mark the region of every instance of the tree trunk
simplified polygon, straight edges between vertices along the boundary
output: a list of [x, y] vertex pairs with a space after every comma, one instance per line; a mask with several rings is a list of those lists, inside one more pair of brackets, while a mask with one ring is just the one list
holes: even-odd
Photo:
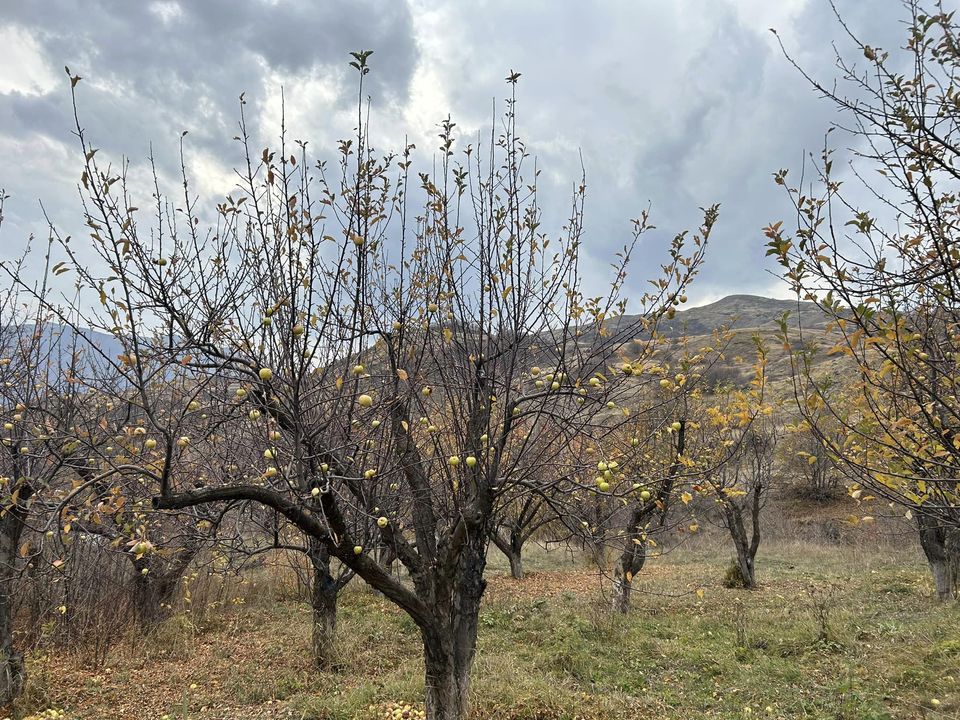
[[483, 578], [486, 559], [484, 537], [466, 540], [454, 567], [435, 576], [436, 602], [434, 606], [434, 622], [421, 629], [424, 647], [426, 704], [427, 720], [463, 720], [467, 717], [471, 672], [475, 656], [480, 604], [486, 584]]
[[172, 616], [172, 605], [182, 577], [199, 550], [199, 545], [192, 544], [175, 549], [172, 557], [167, 559], [155, 554], [145, 555], [132, 561], [136, 573], [134, 579], [134, 612], [137, 624], [142, 632], [148, 632]]
[[425, 707], [428, 720], [462, 720], [468, 716], [470, 678], [473, 656], [472, 650], [466, 655], [446, 642], [437, 643], [440, 647], [431, 648], [432, 643], [425, 641]]
[[737, 567], [740, 585], [747, 589], [756, 589], [755, 570], [755, 558], [756, 550], [759, 544], [759, 533], [754, 528], [753, 540], [748, 539], [741, 509], [729, 501], [724, 507], [726, 523], [735, 547]]
[[515, 579], [522, 579], [524, 576], [524, 572], [522, 563], [521, 548], [519, 547], [513, 547], [511, 552], [508, 556], [511, 572], [511, 576]]
[[632, 510], [625, 539], [625, 546], [614, 570], [612, 607], [613, 611], [624, 614], [629, 611], [633, 579], [643, 569], [646, 558], [647, 534], [644, 527], [648, 519], [659, 513], [659, 522], [662, 527], [667, 511], [675, 479], [681, 468], [680, 459], [685, 449], [686, 420], [680, 420], [680, 427], [676, 434], [675, 458], [668, 469], [667, 474], [658, 491], [656, 498], [637, 503]]
[[13, 643], [13, 586], [18, 546], [24, 524], [24, 517], [13, 508], [0, 521], [0, 708], [9, 704], [21, 693], [25, 680], [25, 669], [22, 655], [15, 651]]
[[945, 601], [956, 598], [960, 576], [960, 539], [957, 532], [946, 527], [939, 521], [923, 512], [922, 508], [917, 513], [917, 520], [919, 528], [921, 546], [927, 559], [933, 576], [938, 598]]
[[630, 545], [621, 555], [614, 570], [612, 607], [613, 611], [624, 614], [629, 611], [632, 591], [632, 583], [635, 575], [641, 571], [644, 565], [646, 557], [646, 544], [645, 539], [640, 539], [640, 544], [632, 543], [632, 538], [628, 538]]
[[337, 612], [337, 603], [340, 586], [330, 572], [330, 557], [327, 548], [321, 543], [311, 538], [308, 553], [313, 569], [311, 600], [313, 621], [312, 630], [312, 646], [314, 663], [320, 670], [330, 666], [332, 662], [335, 639]]
[[522, 579], [524, 575], [522, 560], [522, 547], [523, 541], [519, 532], [515, 529], [511, 529], [508, 536], [496, 530], [491, 534], [491, 538], [496, 546], [507, 558], [509, 562], [511, 572], [511, 576], [515, 579]]
[[148, 632], [172, 616], [172, 605], [179, 583], [181, 573], [165, 573], [148, 566], [148, 575], [143, 575], [139, 570], [134, 579], [134, 590], [133, 594], [134, 608], [134, 614], [137, 625], [141, 632]]

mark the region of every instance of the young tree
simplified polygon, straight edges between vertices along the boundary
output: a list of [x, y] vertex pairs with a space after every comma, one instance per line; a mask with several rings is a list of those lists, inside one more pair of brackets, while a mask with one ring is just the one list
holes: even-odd
[[[608, 293], [585, 297], [579, 269], [585, 184], [579, 184], [563, 235], [551, 239], [542, 230], [535, 174], [516, 129], [515, 100], [511, 95], [500, 134], [481, 149], [467, 145], [456, 162], [454, 123], [442, 123], [436, 173], [411, 175], [413, 147], [379, 158], [370, 143], [361, 101], [355, 138], [341, 142], [336, 182], [323, 162], [310, 167], [305, 144], [257, 152], [241, 112], [240, 136], [245, 163], [238, 190], [219, 205], [214, 226], [203, 232], [198, 207], [184, 172], [184, 198], [174, 210], [158, 190], [150, 232], [144, 229], [123, 169], [102, 166], [82, 127], [76, 127], [84, 153], [83, 191], [93, 245], [110, 271], [101, 275], [73, 260], [72, 266], [104, 311], [84, 316], [89, 325], [111, 333], [126, 347], [129, 362], [120, 369], [141, 404], [149, 430], [164, 439], [160, 461], [139, 468], [155, 484], [158, 509], [253, 501], [277, 511], [329, 554], [410, 615], [423, 637], [428, 718], [465, 717], [489, 534], [502, 498], [524, 492], [548, 498], [576, 484], [560, 459], [539, 457], [538, 473], [528, 473], [535, 450], [585, 437], [598, 448], [629, 413], [587, 383], [588, 369], [605, 366], [615, 341], [607, 329], [611, 318], [624, 315], [626, 267], [638, 237], [650, 229], [645, 216], [635, 221], [633, 237], [617, 256]], [[653, 290], [636, 299], [639, 313], [626, 329], [634, 337], [649, 337], [695, 274], [718, 210], [711, 207], [697, 236], [676, 235]], [[158, 390], [146, 378], [188, 374], [199, 391], [210, 388], [209, 428], [186, 436], [182, 414], [158, 412]], [[263, 452], [259, 465], [189, 483], [190, 456], [201, 457], [229, 432], [252, 433]], [[411, 586], [393, 577], [374, 551], [385, 545], [410, 574]], [[654, 380], [622, 373], [611, 379], [607, 390]], [[353, 55], [362, 93], [369, 52]], [[419, 212], [410, 196], [418, 191], [424, 199]], [[560, 493], [565, 503], [576, 502], [573, 493]]]
[[[804, 75], [844, 116], [836, 128], [850, 135], [855, 145], [853, 172], [861, 192], [851, 192], [837, 179], [829, 149], [815, 165], [821, 190], [787, 189], [797, 211], [798, 228], [791, 235], [777, 222], [766, 229], [770, 251], [782, 264], [784, 277], [802, 298], [814, 302], [831, 317], [836, 351], [846, 357], [856, 369], [855, 388], [842, 399], [852, 405], [844, 410], [813, 382], [810, 347], [801, 347], [793, 356], [800, 409], [832, 457], [839, 457], [857, 485], [851, 491], [861, 497], [879, 496], [916, 520], [940, 598], [956, 596], [960, 555], [960, 506], [956, 488], [960, 470], [960, 402], [958, 362], [960, 358], [960, 245], [956, 231], [960, 200], [956, 190], [960, 144], [957, 68], [960, 64], [957, 21], [937, 3], [931, 12], [907, 0], [908, 26], [905, 47], [892, 53], [849, 36], [862, 55], [862, 66], [839, 56], [837, 60], [847, 91]], [[838, 444], [807, 409], [812, 397], [845, 427], [846, 440]], [[787, 188], [787, 171], [778, 171], [775, 182]]]
[[701, 489], [714, 497], [722, 524], [729, 533], [736, 553], [736, 561], [730, 580], [749, 590], [756, 587], [755, 559], [761, 542], [761, 510], [771, 489], [776, 448], [781, 431], [772, 417], [774, 408], [766, 399], [766, 350], [757, 336], [757, 358], [751, 383], [747, 389], [728, 389], [720, 392], [716, 401], [705, 409], [707, 437], [699, 461], [704, 468]]

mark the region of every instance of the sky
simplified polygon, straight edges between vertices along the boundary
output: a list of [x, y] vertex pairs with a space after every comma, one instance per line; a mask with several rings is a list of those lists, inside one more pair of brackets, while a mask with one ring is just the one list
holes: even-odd
[[[542, 171], [540, 189], [546, 229], [561, 227], [582, 163], [587, 176], [585, 286], [599, 294], [614, 253], [630, 237], [630, 220], [649, 207], [656, 230], [644, 239], [632, 267], [628, 292], [641, 293], [674, 233], [699, 225], [701, 208], [720, 202], [721, 209], [704, 268], [688, 295], [695, 305], [735, 293], [788, 297], [765, 254], [763, 226], [791, 216], [787, 198], [771, 177], [781, 167], [799, 173], [807, 153], [818, 154], [835, 112], [785, 59], [770, 28], [775, 28], [791, 56], [812, 75], [828, 83], [836, 74], [834, 48], [855, 59], [856, 49], [837, 22], [828, 0], [479, 0], [155, 0], [0, 0], [0, 186], [8, 194], [0, 236], [0, 261], [20, 255], [30, 235], [47, 236], [43, 210], [61, 232], [83, 238], [77, 189], [82, 163], [75, 136], [66, 67], [83, 78], [77, 89], [81, 125], [104, 157], [130, 160], [133, 177], [146, 181], [151, 148], [162, 176], [172, 180], [179, 166], [178, 142], [186, 129], [188, 164], [198, 192], [212, 204], [234, 187], [231, 171], [242, 160], [235, 141], [241, 92], [251, 125], [267, 145], [279, 131], [281, 89], [289, 134], [327, 153], [355, 127], [356, 80], [348, 64], [351, 50], [373, 49], [366, 89], [372, 108], [372, 132], [378, 149], [400, 149], [406, 137], [417, 145], [417, 165], [429, 168], [435, 154], [437, 126], [449, 113], [463, 134], [459, 148], [485, 132], [509, 91], [504, 79], [511, 70], [522, 73], [518, 88], [518, 127]], [[892, 50], [902, 44], [906, 11], [899, 0], [834, 0], [846, 23], [866, 44]], [[73, 242], [84, 258], [82, 239]]]

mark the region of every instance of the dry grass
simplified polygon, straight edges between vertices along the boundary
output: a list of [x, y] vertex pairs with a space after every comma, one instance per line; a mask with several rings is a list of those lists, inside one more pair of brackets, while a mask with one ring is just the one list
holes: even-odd
[[[930, 718], [952, 718], [960, 715], [960, 649], [957, 607], [937, 605], [925, 570], [913, 552], [782, 543], [760, 551], [760, 591], [727, 590], [720, 583], [727, 557], [706, 541], [650, 562], [638, 579], [633, 612], [625, 618], [609, 614], [598, 574], [567, 554], [536, 549], [527, 556], [528, 579], [518, 582], [505, 577], [505, 561], [493, 552], [473, 688], [475, 718]], [[177, 617], [148, 639], [126, 637], [113, 648], [104, 667], [94, 670], [75, 654], [32, 655], [30, 687], [19, 709], [21, 714], [57, 707], [69, 719], [221, 719], [288, 718], [307, 719], [384, 717], [389, 702], [408, 702], [417, 710], [422, 691], [420, 642], [414, 625], [399, 611], [358, 584], [347, 589], [341, 603], [339, 646], [340, 671], [321, 673], [312, 668], [309, 655], [309, 614], [307, 606], [276, 590], [276, 580], [265, 576], [241, 586], [239, 600], [193, 623], [188, 614]]]

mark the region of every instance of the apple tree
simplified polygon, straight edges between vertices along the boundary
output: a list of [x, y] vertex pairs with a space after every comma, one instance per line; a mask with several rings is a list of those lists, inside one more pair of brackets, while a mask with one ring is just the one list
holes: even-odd
[[[905, 3], [907, 14], [905, 46], [895, 51], [874, 47], [847, 33], [859, 56], [856, 61], [839, 54], [837, 62], [843, 80], [838, 86], [806, 75], [814, 88], [838, 109], [841, 118], [833, 129], [847, 136], [854, 149], [846, 182], [839, 176], [830, 148], [812, 163], [818, 184], [792, 183], [784, 169], [774, 175], [796, 208], [796, 227], [787, 229], [781, 221], [768, 226], [769, 252], [780, 262], [784, 278], [803, 300], [813, 301], [832, 319], [832, 352], [842, 356], [856, 370], [852, 389], [839, 399], [819, 389], [812, 372], [813, 347], [791, 343], [800, 410], [831, 456], [841, 460], [856, 498], [879, 497], [915, 522], [940, 598], [956, 597], [960, 562], [960, 514], [956, 480], [960, 474], [960, 302], [960, 246], [956, 229], [960, 206], [957, 188], [960, 142], [957, 70], [960, 60], [955, 16], [937, 5], [929, 12], [913, 1]], [[838, 442], [832, 428], [824, 429], [810, 407], [842, 423], [844, 440]]]
[[[182, 197], [175, 201], [157, 190], [149, 217], [140, 210], [124, 166], [111, 167], [97, 154], [83, 127], [76, 127], [85, 159], [81, 182], [92, 243], [105, 269], [81, 265], [63, 244], [92, 308], [88, 324], [116, 337], [134, 356], [125, 376], [143, 411], [146, 432], [163, 439], [159, 457], [139, 467], [154, 489], [154, 506], [168, 510], [255, 502], [280, 514], [326, 553], [409, 614], [423, 636], [427, 717], [449, 719], [466, 717], [489, 537], [503, 499], [528, 494], [568, 505], [560, 514], [574, 515], [587, 465], [570, 468], [563, 454], [541, 454], [581, 439], [603, 456], [606, 439], [632, 415], [650, 408], [626, 406], [616, 393], [641, 378], [619, 372], [600, 391], [588, 382], [597, 367], [606, 367], [617, 339], [612, 320], [626, 316], [626, 270], [638, 238], [652, 229], [644, 215], [613, 260], [611, 285], [597, 296], [585, 293], [581, 270], [585, 182], [578, 183], [563, 231], [548, 236], [541, 217], [536, 169], [516, 128], [516, 73], [511, 73], [505, 115], [487, 143], [463, 145], [451, 120], [441, 123], [438, 157], [430, 172], [414, 170], [414, 147], [383, 155], [373, 148], [362, 102], [354, 136], [340, 142], [335, 162], [317, 162], [282, 133], [277, 147], [257, 149], [241, 105], [239, 187], [206, 215], [184, 172]], [[718, 208], [710, 207], [697, 234], [680, 233], [671, 240], [649, 291], [631, 299], [637, 314], [615, 330], [648, 339], [698, 270]], [[147, 380], [182, 372], [217, 410], [188, 435], [183, 415], [159, 412], [163, 390]], [[234, 432], [249, 437], [261, 459], [231, 472], [198, 476], [182, 471], [192, 457], [203, 457]], [[362, 97], [369, 52], [353, 54]], [[409, 584], [391, 573], [386, 561], [395, 557], [409, 575]]]

